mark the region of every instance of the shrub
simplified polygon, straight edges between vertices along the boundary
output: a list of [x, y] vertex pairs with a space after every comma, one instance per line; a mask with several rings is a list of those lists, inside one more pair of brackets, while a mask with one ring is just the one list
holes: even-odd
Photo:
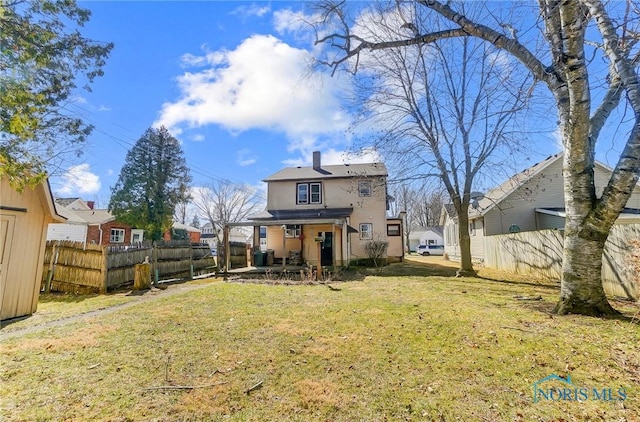
[[364, 248], [367, 255], [373, 262], [376, 268], [378, 268], [385, 258], [389, 242], [382, 240], [371, 240], [366, 243]]

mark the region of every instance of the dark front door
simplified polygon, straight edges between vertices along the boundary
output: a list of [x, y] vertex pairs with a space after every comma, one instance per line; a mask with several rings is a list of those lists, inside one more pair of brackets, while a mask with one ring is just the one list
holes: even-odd
[[[321, 243], [321, 266], [333, 266], [333, 232], [324, 232], [324, 239]], [[319, 236], [322, 236], [322, 233], [319, 233]]]

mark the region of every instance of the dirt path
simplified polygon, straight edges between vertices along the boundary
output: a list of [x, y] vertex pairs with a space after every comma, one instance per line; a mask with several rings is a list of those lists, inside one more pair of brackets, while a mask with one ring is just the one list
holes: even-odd
[[11, 331], [4, 332], [0, 331], [0, 342], [13, 338], [20, 337], [39, 331], [55, 327], [64, 326], [79, 321], [105, 315], [151, 301], [209, 287], [218, 283], [208, 283], [207, 284], [187, 285], [181, 284], [169, 285], [166, 290], [154, 289], [145, 292], [136, 297], [132, 301], [116, 305], [62, 318], [57, 320], [47, 322]]

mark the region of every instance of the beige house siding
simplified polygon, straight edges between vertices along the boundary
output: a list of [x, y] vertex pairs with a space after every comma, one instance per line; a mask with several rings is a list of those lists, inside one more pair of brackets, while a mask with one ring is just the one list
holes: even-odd
[[34, 189], [26, 188], [21, 194], [11, 188], [6, 180], [0, 180], [0, 187], [0, 241], [2, 247], [0, 260], [2, 267], [0, 271], [0, 319], [2, 320], [31, 314], [36, 311], [42, 276], [45, 245], [48, 223], [53, 222], [53, 203], [47, 182], [45, 182]]
[[[386, 239], [387, 222], [386, 217], [386, 188], [385, 179], [381, 177], [369, 178], [361, 177], [359, 178], [337, 178], [319, 181], [315, 180], [285, 181], [270, 181], [267, 208], [271, 210], [334, 208], [353, 208], [353, 212], [346, 223], [358, 230], [362, 223], [372, 223], [373, 239]], [[297, 204], [296, 199], [298, 183], [322, 183], [322, 199], [320, 204]], [[267, 234], [267, 248], [275, 250], [275, 257], [282, 257], [282, 227], [268, 227]], [[360, 239], [360, 233], [349, 234], [351, 243], [350, 258], [358, 259], [367, 257], [364, 246], [368, 240]], [[347, 249], [347, 234], [343, 235], [342, 224], [337, 224], [334, 239], [334, 249], [341, 252]], [[303, 225], [303, 232], [306, 240], [316, 236], [318, 231], [332, 231], [332, 226], [320, 227], [316, 225]], [[359, 195], [358, 185], [359, 181], [371, 181], [371, 196], [363, 197]], [[314, 245], [303, 250], [303, 257], [311, 256], [310, 262], [316, 262], [317, 250]], [[287, 242], [286, 255], [290, 246]], [[300, 249], [298, 240], [296, 249]]]

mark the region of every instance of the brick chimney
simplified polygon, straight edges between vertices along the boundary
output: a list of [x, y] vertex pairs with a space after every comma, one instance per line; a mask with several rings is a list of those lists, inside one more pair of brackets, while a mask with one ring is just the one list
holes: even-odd
[[313, 169], [318, 170], [322, 169], [321, 168], [321, 152], [319, 151], [314, 151], [313, 154]]
[[94, 201], [86, 201], [87, 206], [92, 210], [94, 209], [95, 203]]

